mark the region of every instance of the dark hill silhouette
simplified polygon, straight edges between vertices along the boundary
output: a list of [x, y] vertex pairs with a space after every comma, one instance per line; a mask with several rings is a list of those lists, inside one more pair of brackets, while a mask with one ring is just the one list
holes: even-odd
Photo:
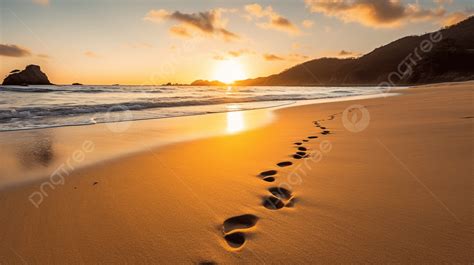
[[225, 86], [226, 84], [222, 82], [215, 80], [211, 81], [205, 80], [197, 80], [193, 82], [192, 81], [191, 86]]
[[[237, 81], [235, 85], [374, 85], [388, 80], [389, 76], [392, 84], [402, 85], [407, 84], [418, 84], [453, 81], [462, 81], [474, 79], [474, 16], [459, 23], [436, 32], [422, 35], [405, 37], [378, 48], [369, 53], [358, 58], [341, 59], [333, 58], [324, 58], [312, 60], [295, 66], [278, 74], [260, 78]], [[407, 72], [407, 65], [402, 65], [405, 61], [413, 71]], [[434, 46], [426, 52], [429, 42]], [[402, 79], [400, 73], [407, 73]]]

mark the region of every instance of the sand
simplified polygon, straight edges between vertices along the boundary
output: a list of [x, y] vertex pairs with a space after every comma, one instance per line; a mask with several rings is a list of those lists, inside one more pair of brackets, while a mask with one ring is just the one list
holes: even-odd
[[[319, 263], [474, 263], [473, 186], [473, 82], [425, 86], [399, 91], [400, 96], [290, 107], [276, 110], [261, 110], [257, 113], [273, 113], [267, 123], [245, 129], [247, 122], [251, 122], [253, 115], [233, 114], [227, 133], [153, 147], [72, 170], [64, 177], [64, 184], [56, 182], [43, 187], [47, 194], [37, 209], [28, 199], [31, 194], [40, 190], [40, 185], [52, 179], [38, 180], [2, 190], [0, 194], [0, 264], [102, 264], [213, 263], [286, 264]], [[230, 117], [221, 115], [193, 117], [196, 122], [182, 125], [180, 130], [172, 130], [173, 135], [201, 131], [216, 123], [216, 117]], [[103, 145], [116, 135], [101, 133], [99, 127], [85, 126], [74, 129], [80, 132], [94, 130], [96, 150], [83, 149], [84, 156], [100, 153]], [[85, 140], [70, 131], [69, 140], [54, 144], [58, 148]], [[139, 129], [150, 138], [154, 138], [146, 127], [155, 128], [157, 121], [140, 122]], [[364, 107], [347, 112], [354, 104]], [[131, 148], [122, 136], [123, 148]], [[122, 146], [115, 144], [111, 150], [120, 150]], [[300, 152], [301, 159], [295, 159], [295, 152]], [[65, 128], [49, 129], [59, 133]]]

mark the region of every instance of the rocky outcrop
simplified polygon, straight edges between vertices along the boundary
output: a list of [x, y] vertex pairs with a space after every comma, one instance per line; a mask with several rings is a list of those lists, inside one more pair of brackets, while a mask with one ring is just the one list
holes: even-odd
[[4, 80], [2, 85], [49, 85], [51, 84], [46, 74], [41, 71], [40, 66], [36, 65], [29, 65], [22, 71], [12, 71]]
[[193, 82], [192, 81], [191, 86], [225, 86], [226, 84], [222, 82], [215, 80], [211, 81], [205, 80], [197, 80]]

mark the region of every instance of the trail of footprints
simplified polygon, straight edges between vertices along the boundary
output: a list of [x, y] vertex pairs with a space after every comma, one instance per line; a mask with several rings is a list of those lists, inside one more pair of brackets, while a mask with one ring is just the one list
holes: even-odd
[[[246, 235], [257, 223], [259, 218], [257, 216], [250, 214], [241, 215], [232, 217], [224, 221], [222, 228], [224, 238], [228, 245], [233, 250], [238, 250], [242, 248], [246, 241]], [[279, 210], [285, 207], [294, 207], [296, 199], [292, 191], [282, 187], [275, 186], [268, 188], [268, 194], [263, 197], [262, 206], [270, 210]], [[309, 142], [310, 140], [319, 138], [315, 135], [311, 135], [306, 138], [294, 143], [297, 151], [290, 156], [296, 160], [304, 159], [309, 157], [308, 150], [309, 150], [304, 144]], [[260, 173], [259, 176], [264, 182], [275, 182], [278, 171], [277, 170], [271, 169]], [[313, 122], [314, 126], [319, 129], [321, 135], [329, 135], [331, 132], [317, 120]], [[276, 164], [276, 166], [280, 168], [289, 167], [295, 164], [291, 161], [283, 161]], [[333, 120], [336, 114], [328, 116], [328, 120]], [[325, 121], [324, 119], [320, 121]]]

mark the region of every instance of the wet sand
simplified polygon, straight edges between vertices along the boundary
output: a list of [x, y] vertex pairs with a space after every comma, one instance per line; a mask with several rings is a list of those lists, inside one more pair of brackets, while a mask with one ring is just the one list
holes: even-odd
[[[109, 160], [80, 169], [65, 171], [64, 178], [56, 177], [2, 190], [0, 194], [0, 262], [6, 264], [175, 263], [274, 263], [278, 264], [329, 263], [469, 263], [474, 261], [472, 251], [474, 239], [473, 213], [474, 197], [472, 174], [473, 150], [473, 82], [425, 86], [401, 91], [401, 96], [290, 107], [274, 111], [269, 123], [246, 130], [247, 122], [253, 119], [235, 114], [224, 126], [233, 133], [153, 147], [123, 157]], [[70, 139], [85, 157], [100, 154], [100, 146], [116, 135], [108, 134], [94, 139], [94, 148], [83, 143], [84, 139], [72, 134]], [[171, 134], [191, 133], [216, 124], [210, 117], [202, 116], [197, 123], [185, 124]], [[59, 141], [39, 154], [24, 159], [42, 165], [61, 146], [71, 146], [68, 141]], [[152, 137], [162, 131], [153, 129], [153, 120], [140, 124], [140, 130]], [[130, 148], [136, 138], [123, 140], [123, 146], [114, 141], [114, 148]], [[36, 193], [37, 207], [29, 200]]]

